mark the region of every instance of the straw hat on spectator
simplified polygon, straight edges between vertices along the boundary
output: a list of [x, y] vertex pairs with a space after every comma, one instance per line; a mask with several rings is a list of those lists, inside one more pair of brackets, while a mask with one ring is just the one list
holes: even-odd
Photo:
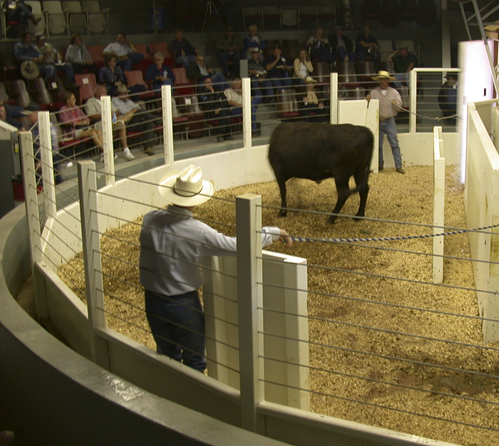
[[22, 76], [27, 79], [31, 80], [36, 78], [39, 76], [40, 72], [38, 64], [32, 61], [25, 61], [21, 64], [20, 68]]
[[392, 81], [396, 79], [395, 78], [391, 76], [389, 72], [381, 70], [380, 69], [377, 76], [372, 77], [373, 80], [386, 79], [388, 79]]
[[171, 171], [165, 174], [161, 179], [159, 185], [159, 193], [170, 203], [184, 207], [190, 207], [199, 205], [209, 200], [215, 192], [215, 185], [214, 181], [202, 180], [202, 170], [199, 166], [190, 165], [181, 171]]

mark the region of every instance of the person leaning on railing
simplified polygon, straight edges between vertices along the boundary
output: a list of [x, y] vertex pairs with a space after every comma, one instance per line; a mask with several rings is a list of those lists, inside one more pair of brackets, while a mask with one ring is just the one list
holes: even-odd
[[[160, 179], [159, 192], [168, 204], [167, 208], [148, 212], [144, 217], [140, 238], [140, 281], [145, 290], [145, 305], [147, 318], [156, 343], [158, 352], [201, 372], [206, 368], [205, 345], [205, 322], [204, 313], [199, 300], [198, 291], [203, 282], [200, 265], [205, 256], [235, 256], [237, 249], [237, 239], [220, 233], [209, 226], [193, 218], [193, 213], [198, 205], [203, 204], [211, 198], [215, 190], [215, 182], [203, 180], [201, 167], [190, 165], [181, 171], [170, 171]], [[262, 247], [280, 239], [290, 248], [293, 241], [285, 230], [274, 227], [263, 227], [261, 237]]]

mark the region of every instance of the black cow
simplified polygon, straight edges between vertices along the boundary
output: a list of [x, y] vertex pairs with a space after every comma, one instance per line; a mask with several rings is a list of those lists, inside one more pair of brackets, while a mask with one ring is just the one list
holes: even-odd
[[[354, 193], [359, 192], [360, 198], [360, 205], [356, 216], [364, 216], [367, 197], [369, 189], [368, 182], [374, 140], [372, 132], [366, 127], [347, 124], [336, 125], [315, 123], [295, 122], [297, 123], [281, 123], [274, 130], [270, 143], [268, 156], [276, 177], [280, 190], [282, 202], [279, 216], [286, 216], [286, 181], [292, 177], [309, 179], [318, 182], [331, 177], [335, 179], [338, 197], [336, 205], [328, 219], [328, 223], [334, 223], [338, 214], [349, 196]], [[354, 176], [356, 188], [352, 190], [348, 189], [350, 176]]]

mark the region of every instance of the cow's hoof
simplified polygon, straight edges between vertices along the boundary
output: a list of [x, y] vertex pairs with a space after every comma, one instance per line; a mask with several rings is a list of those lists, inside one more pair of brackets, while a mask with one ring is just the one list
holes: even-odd
[[336, 220], [336, 219], [337, 218], [332, 216], [328, 218], [327, 221], [328, 224], [334, 224]]
[[287, 212], [285, 210], [281, 210], [280, 212], [279, 210], [278, 217], [285, 217], [287, 216]]

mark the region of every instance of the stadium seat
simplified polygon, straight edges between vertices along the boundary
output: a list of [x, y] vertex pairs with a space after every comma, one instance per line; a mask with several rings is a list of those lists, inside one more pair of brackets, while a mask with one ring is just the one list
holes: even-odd
[[263, 5], [262, 8], [262, 28], [267, 29], [280, 28], [281, 24], [281, 10], [279, 6]]
[[243, 22], [246, 30], [250, 25], [256, 24], [254, 25], [261, 26], [262, 24], [263, 17], [262, 14], [262, 6], [243, 6], [242, 10], [243, 14]]
[[95, 75], [92, 73], [88, 73], [84, 74], [75, 74], [75, 83], [78, 88], [77, 94], [78, 104], [83, 105], [87, 99], [94, 96], [95, 90], [97, 86]]
[[109, 19], [109, 8], [105, 9], [100, 9], [99, 1], [83, 1], [82, 4], [83, 9], [87, 11], [87, 18], [88, 31], [91, 33], [102, 33], [107, 30]]
[[83, 34], [87, 32], [87, 16], [86, 11], [82, 11], [81, 5], [79, 1], [63, 1], [63, 7], [66, 12], [67, 16], [68, 34]]
[[175, 76], [174, 91], [174, 96], [183, 96], [190, 95], [194, 94], [194, 84], [187, 78], [186, 71], [182, 66], [178, 68], [171, 68]]
[[67, 29], [66, 16], [66, 11], [63, 11], [62, 5], [60, 1], [44, 1], [43, 6], [46, 19], [47, 29], [47, 35], [56, 34], [61, 34], [65, 33]]
[[31, 98], [27, 90], [24, 80], [11, 80], [7, 82], [7, 90], [10, 97], [14, 100], [14, 104], [22, 107], [26, 107], [31, 103]]
[[33, 16], [37, 19], [42, 18], [36, 25], [31, 21], [28, 22], [28, 26], [27, 31], [29, 31], [33, 36], [37, 33], [45, 33], [46, 26], [45, 17], [45, 10], [42, 10], [42, 6], [40, 1], [25, 1], [26, 5], [31, 7]]
[[87, 46], [87, 51], [88, 50], [94, 62], [99, 69], [103, 67], [105, 63], [105, 61], [103, 55], [103, 46], [101, 45], [89, 45], [91, 46]]
[[164, 63], [168, 66], [170, 67], [174, 67], [175, 65], [174, 55], [170, 54], [169, 50], [168, 49], [168, 44], [165, 42], [157, 42], [148, 44], [150, 57], [153, 57], [156, 52], [158, 52], [162, 53], [165, 58], [165, 59]]
[[291, 118], [296, 118], [300, 117], [300, 113], [298, 109], [298, 106], [296, 98], [296, 93], [294, 89], [276, 89], [277, 96], [276, 107], [277, 114], [280, 119], [287, 120]]

